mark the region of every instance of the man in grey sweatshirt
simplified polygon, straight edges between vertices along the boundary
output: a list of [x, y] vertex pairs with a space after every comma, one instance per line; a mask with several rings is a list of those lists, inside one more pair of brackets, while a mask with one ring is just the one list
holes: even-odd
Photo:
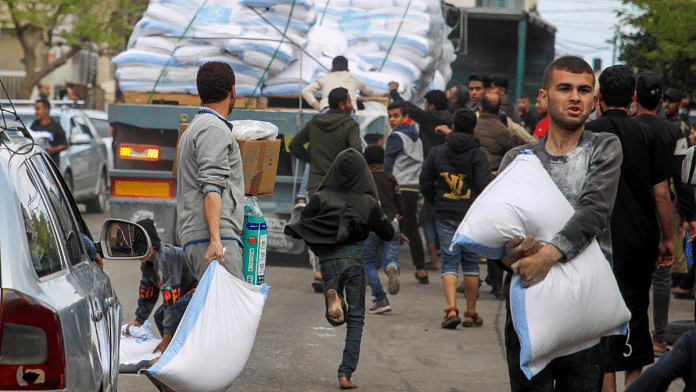
[[180, 138], [177, 153], [177, 209], [179, 233], [189, 267], [195, 277], [200, 280], [210, 262], [215, 258], [233, 275], [242, 279], [242, 244], [240, 237], [243, 225], [244, 191], [243, 169], [239, 147], [232, 133], [232, 126], [226, 119], [233, 109], [235, 100], [235, 79], [233, 70], [228, 64], [220, 62], [210, 62], [203, 65], [198, 72], [196, 82], [203, 107]]
[[[514, 268], [521, 277], [522, 287], [529, 287], [542, 281], [555, 263], [573, 263], [575, 258], [595, 237], [607, 259], [611, 261], [611, 242], [609, 222], [617, 192], [623, 155], [619, 139], [614, 134], [585, 131], [584, 124], [594, 104], [595, 94], [595, 78], [592, 68], [580, 57], [564, 56], [551, 63], [545, 71], [543, 86], [538, 97], [549, 105], [550, 127], [547, 135], [533, 143], [513, 149], [504, 156], [499, 169], [501, 173], [524, 149], [537, 156], [548, 173], [575, 211], [563, 229], [547, 244], [527, 247], [522, 238], [515, 238], [505, 247], [511, 250], [501, 261], [508, 269], [516, 263]], [[511, 315], [508, 310], [505, 331], [505, 340], [511, 391], [534, 390], [571, 390], [575, 392], [590, 392], [601, 391], [604, 377], [606, 352], [601, 343], [579, 352], [553, 359], [550, 364], [529, 380], [520, 368], [520, 343], [513, 327]], [[543, 203], [543, 193], [539, 200]]]

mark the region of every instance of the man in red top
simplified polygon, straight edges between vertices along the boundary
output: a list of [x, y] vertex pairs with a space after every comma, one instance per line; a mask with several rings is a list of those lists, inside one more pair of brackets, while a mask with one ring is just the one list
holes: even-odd
[[541, 119], [537, 124], [533, 136], [537, 140], [545, 136], [549, 129], [549, 123], [548, 110], [547, 103], [541, 99], [539, 97], [535, 103], [535, 107], [539, 116]]

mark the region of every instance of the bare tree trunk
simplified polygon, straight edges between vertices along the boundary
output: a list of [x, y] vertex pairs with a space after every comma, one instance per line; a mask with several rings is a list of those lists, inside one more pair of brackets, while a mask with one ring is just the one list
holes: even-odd
[[[26, 77], [20, 88], [19, 95], [19, 99], [28, 99], [34, 86], [43, 78], [54, 70], [63, 65], [81, 49], [79, 46], [74, 45], [63, 55], [44, 67], [35, 71], [31, 70], [35, 70], [36, 58], [35, 54], [33, 54], [32, 66], [29, 66], [29, 61], [25, 62]], [[25, 54], [25, 59], [30, 56]]]

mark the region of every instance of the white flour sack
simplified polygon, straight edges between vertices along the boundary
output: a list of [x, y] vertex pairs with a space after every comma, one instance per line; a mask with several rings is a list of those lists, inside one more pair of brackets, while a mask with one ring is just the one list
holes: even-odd
[[[513, 276], [510, 292], [510, 301], [513, 324], [521, 345], [520, 364], [522, 371], [530, 379], [555, 358], [577, 352], [597, 344], [602, 336], [626, 334], [630, 315], [622, 298], [612, 271], [597, 243], [595, 239], [587, 248], [572, 260], [555, 264], [543, 281], [529, 288], [522, 288], [518, 274]], [[545, 243], [561, 230], [574, 211], [548, 174], [537, 157], [531, 153], [519, 155], [494, 181], [490, 183], [472, 205], [452, 240], [488, 258], [499, 258], [503, 255], [505, 243], [513, 237], [530, 235]]]
[[176, 391], [203, 392], [226, 391], [242, 371], [252, 349], [268, 291], [268, 285], [254, 286], [234, 277], [216, 261], [212, 261], [201, 279], [176, 332], [169, 346], [156, 364], [145, 371]]
[[153, 352], [162, 339], [158, 339], [150, 332], [149, 320], [146, 320], [141, 327], [133, 325], [128, 329], [129, 333], [125, 333], [129, 324], [122, 325], [121, 331], [119, 357], [119, 373], [136, 373], [140, 370], [149, 366], [149, 361], [161, 355], [161, 351]]

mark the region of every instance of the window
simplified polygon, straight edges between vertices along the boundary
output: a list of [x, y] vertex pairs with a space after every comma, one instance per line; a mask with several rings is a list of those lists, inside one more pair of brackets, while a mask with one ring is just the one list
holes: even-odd
[[71, 124], [72, 131], [71, 136], [71, 141], [74, 140], [77, 135], [87, 135], [90, 139], [93, 137], [90, 131], [90, 129], [85, 120], [79, 116], [72, 117]]
[[88, 259], [81, 243], [82, 241], [80, 232], [73, 212], [60, 184], [55, 177], [55, 172], [49, 165], [41, 155], [35, 155], [30, 159], [34, 164], [38, 175], [41, 181], [45, 186], [48, 196], [49, 202], [56, 213], [62, 230], [62, 236], [68, 247], [68, 258], [72, 266], [81, 262]]
[[95, 126], [99, 135], [103, 138], [112, 137], [111, 130], [111, 126], [108, 120], [90, 118], [91, 121]]
[[53, 228], [47, 206], [44, 202], [38, 189], [27, 171], [27, 167], [24, 163], [20, 168], [17, 175], [18, 180], [17, 193], [20, 200], [32, 262], [37, 275], [41, 277], [61, 271], [63, 267], [59, 253], [59, 246], [55, 232]]

